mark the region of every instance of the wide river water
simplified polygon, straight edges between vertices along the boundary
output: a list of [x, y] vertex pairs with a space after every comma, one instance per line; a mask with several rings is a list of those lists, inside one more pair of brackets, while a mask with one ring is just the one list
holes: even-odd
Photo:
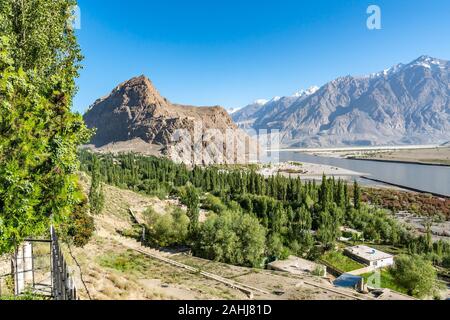
[[281, 162], [292, 161], [306, 162], [334, 166], [359, 172], [371, 178], [407, 187], [429, 192], [446, 195], [450, 196], [450, 167], [412, 164], [382, 162], [359, 160], [355, 160], [340, 158], [326, 157], [316, 156], [298, 152], [286, 151], [281, 151], [279, 156]]

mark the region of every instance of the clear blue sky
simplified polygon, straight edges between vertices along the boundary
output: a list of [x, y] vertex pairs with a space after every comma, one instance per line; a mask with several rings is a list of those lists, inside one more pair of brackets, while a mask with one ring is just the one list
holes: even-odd
[[[118, 84], [134, 76], [145, 74], [151, 79], [163, 96], [174, 102], [197, 105], [221, 105], [229, 108], [242, 106], [257, 99], [291, 94], [299, 89], [315, 85], [320, 86], [339, 76], [365, 74], [379, 71], [399, 62], [408, 62], [424, 54], [450, 60], [450, 0], [371, 0], [295, 0], [289, 1], [201, 0], [78, 0], [81, 11], [81, 30], [77, 31], [84, 56], [84, 68], [78, 81], [79, 91], [74, 103], [75, 110], [82, 112], [96, 99], [107, 94]], [[380, 5], [382, 12], [382, 30], [368, 30], [366, 9], [371, 4]]]

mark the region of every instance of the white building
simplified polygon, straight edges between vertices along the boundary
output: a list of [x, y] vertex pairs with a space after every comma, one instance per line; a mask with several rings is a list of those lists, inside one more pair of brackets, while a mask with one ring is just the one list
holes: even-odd
[[375, 269], [391, 266], [394, 264], [394, 256], [384, 252], [368, 247], [369, 246], [359, 245], [361, 246], [350, 247], [345, 249], [344, 253], [351, 258], [359, 262], [369, 266]]

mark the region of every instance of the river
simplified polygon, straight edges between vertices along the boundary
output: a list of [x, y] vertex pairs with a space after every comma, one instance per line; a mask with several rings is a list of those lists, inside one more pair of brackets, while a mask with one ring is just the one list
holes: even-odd
[[389, 183], [395, 184], [428, 192], [446, 195], [450, 196], [450, 167], [441, 166], [423, 165], [388, 162], [382, 162], [359, 160], [355, 160], [340, 158], [316, 156], [298, 152], [288, 151], [281, 151], [279, 157], [281, 162], [291, 161], [295, 161], [312, 163], [329, 165], [360, 172], [369, 177], [375, 179], [385, 181]]

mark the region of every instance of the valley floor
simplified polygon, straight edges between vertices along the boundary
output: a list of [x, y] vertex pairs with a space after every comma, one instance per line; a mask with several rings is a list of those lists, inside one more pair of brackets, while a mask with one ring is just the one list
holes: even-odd
[[361, 154], [360, 156], [356, 155], [355, 158], [357, 159], [370, 160], [379, 160], [399, 162], [416, 163], [422, 164], [445, 165], [450, 165], [450, 148], [435, 148], [433, 149], [426, 149], [404, 150], [385, 151], [375, 152], [369, 152]]
[[300, 152], [327, 157], [350, 158], [360, 160], [374, 160], [390, 162], [400, 162], [418, 164], [443, 165], [450, 165], [450, 147], [434, 145], [419, 145], [417, 146], [403, 146], [381, 147], [372, 147], [360, 148], [356, 147], [352, 148], [310, 149], [294, 150]]

